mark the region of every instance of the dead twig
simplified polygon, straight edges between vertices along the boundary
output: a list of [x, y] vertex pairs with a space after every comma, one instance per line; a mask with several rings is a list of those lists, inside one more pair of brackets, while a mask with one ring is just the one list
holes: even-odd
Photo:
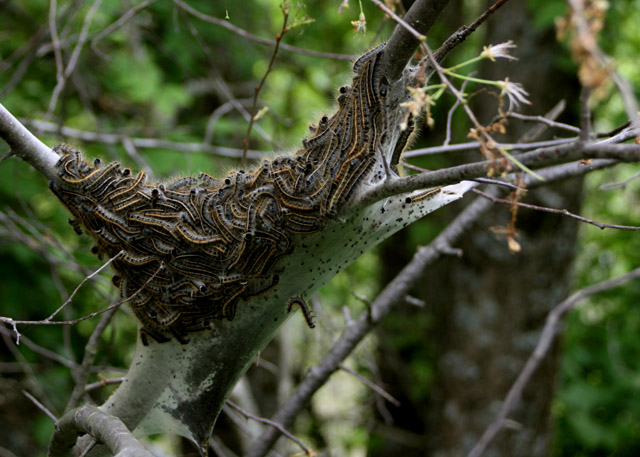
[[31, 394], [24, 390], [22, 392], [31, 402], [48, 416], [53, 422], [57, 422], [57, 417], [47, 408]]
[[610, 228], [625, 230], [636, 231], [640, 230], [640, 227], [636, 226], [630, 226], [604, 223], [592, 220], [572, 213], [565, 209], [558, 209], [540, 206], [517, 201], [509, 200], [490, 195], [478, 189], [473, 189], [474, 192], [494, 202], [517, 206], [540, 211], [557, 214], [573, 218], [579, 221], [594, 225], [601, 229]]
[[281, 44], [282, 39], [289, 29], [287, 25], [289, 17], [289, 12], [286, 6], [283, 4], [281, 8], [283, 15], [283, 23], [281, 32], [276, 35], [276, 42], [267, 68], [259, 84], [254, 89], [254, 94], [252, 106], [250, 113], [250, 118], [246, 136], [243, 140], [243, 151], [241, 161], [242, 167], [246, 169], [246, 158], [250, 140], [250, 136], [253, 125], [257, 118], [257, 103], [259, 94], [265, 83], [268, 76], [273, 69], [273, 65], [277, 54]]
[[364, 384], [372, 390], [395, 406], [400, 406], [400, 401], [395, 398], [381, 387], [364, 377], [359, 374], [342, 363], [339, 368], [353, 376]]
[[302, 449], [308, 457], [312, 457], [316, 456], [315, 451], [305, 445], [297, 438], [292, 434], [285, 429], [282, 425], [274, 421], [264, 418], [256, 416], [246, 411], [231, 401], [227, 400], [227, 404], [247, 418], [269, 425], [275, 429], [302, 448]]
[[[263, 45], [272, 46], [276, 45], [275, 41], [257, 36], [250, 33], [243, 29], [232, 24], [228, 21], [204, 14], [184, 2], [180, 0], [174, 0], [175, 5], [189, 14], [203, 21], [217, 25], [227, 29], [243, 38], [251, 40]], [[301, 48], [285, 44], [281, 44], [281, 49], [292, 52], [319, 57], [347, 61], [352, 61], [356, 56], [325, 52], [318, 51]]]

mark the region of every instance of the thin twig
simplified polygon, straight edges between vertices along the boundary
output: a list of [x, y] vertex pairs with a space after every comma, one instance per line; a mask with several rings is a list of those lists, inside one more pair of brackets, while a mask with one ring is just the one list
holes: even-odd
[[[242, 100], [236, 100], [233, 102], [230, 100], [219, 106], [214, 109], [210, 115], [207, 121], [203, 142], [205, 144], [210, 145], [212, 141], [217, 122], [222, 116], [228, 113], [234, 109], [236, 109], [235, 103], [237, 103], [241, 106], [244, 104], [250, 105], [252, 103], [252, 99], [246, 99]], [[247, 111], [247, 119], [251, 117]]]
[[513, 118], [521, 120], [541, 123], [549, 127], [554, 128], [565, 130], [569, 131], [573, 133], [580, 134], [581, 129], [571, 125], [554, 121], [544, 116], [536, 116], [524, 115], [513, 111], [510, 111], [504, 114], [504, 116], [509, 118]]
[[339, 368], [353, 376], [364, 384], [372, 390], [395, 406], [400, 406], [400, 401], [395, 398], [381, 387], [364, 377], [359, 374], [342, 363]]
[[231, 401], [227, 399], [226, 403], [246, 417], [253, 420], [270, 425], [272, 427], [277, 430], [282, 434], [302, 448], [308, 457], [312, 457], [316, 455], [315, 451], [305, 445], [297, 438], [292, 434], [285, 429], [282, 425], [278, 423], [268, 419], [256, 416], [246, 411]]
[[155, 180], [155, 174], [149, 163], [139, 154], [135, 146], [129, 138], [124, 138], [122, 142], [123, 147], [131, 159], [141, 168], [146, 172], [150, 180]]
[[215, 436], [210, 439], [209, 444], [211, 448], [215, 453], [215, 457], [236, 457], [236, 454], [230, 451], [218, 437]]
[[420, 42], [426, 41], [426, 36], [417, 31], [414, 27], [409, 24], [400, 17], [393, 11], [384, 4], [378, 0], [371, 0], [371, 2], [383, 11], [397, 23], [410, 33], [415, 38]]
[[97, 54], [106, 59], [109, 59], [109, 56], [103, 53], [97, 46], [98, 42], [107, 35], [118, 29], [134, 16], [140, 11], [156, 1], [158, 0], [146, 0], [141, 3], [133, 7], [126, 12], [114, 22], [98, 33], [92, 38], [90, 46]]
[[579, 137], [581, 141], [589, 141], [591, 134], [591, 114], [589, 106], [589, 100], [591, 92], [589, 88], [583, 86], [580, 96], [580, 105], [581, 127]]
[[[189, 14], [203, 21], [223, 27], [242, 37], [256, 42], [263, 45], [271, 46], [275, 46], [276, 41], [256, 36], [239, 27], [236, 26], [227, 21], [202, 13], [184, 2], [180, 0], [173, 0], [175, 5]], [[352, 61], [356, 56], [333, 53], [323, 52], [300, 48], [282, 43], [281, 49], [292, 52], [319, 57], [347, 61]]]
[[574, 214], [565, 209], [558, 209], [540, 206], [517, 201], [500, 198], [487, 194], [484, 192], [477, 189], [473, 189], [476, 193], [497, 203], [501, 203], [510, 205], [514, 205], [534, 210], [563, 215], [577, 220], [597, 226], [601, 229], [610, 228], [625, 230], [636, 231], [640, 230], [640, 227], [623, 225], [609, 224], [596, 221]]
[[30, 388], [41, 399], [51, 411], [56, 407], [49, 401], [43, 388], [31, 365], [22, 354], [17, 347], [12, 344], [11, 339], [13, 335], [7, 329], [0, 326], [0, 335], [7, 348], [19, 364], [26, 378], [26, 381]]
[[[450, 145], [443, 145], [417, 149], [409, 151], [403, 153], [402, 157], [406, 158], [421, 157], [431, 155], [442, 154], [473, 150], [479, 148], [482, 144], [476, 140], [471, 142], [461, 143]], [[576, 141], [578, 137], [571, 137], [569, 138], [562, 138], [554, 140], [550, 140], [527, 143], [502, 143], [498, 142], [495, 144], [499, 147], [518, 150], [527, 150], [553, 146], [570, 143]]]
[[282, 39], [288, 30], [287, 24], [289, 17], [289, 13], [286, 6], [282, 4], [281, 8], [283, 15], [283, 25], [280, 33], [276, 35], [276, 42], [267, 68], [258, 86], [254, 87], [254, 94], [249, 123], [246, 136], [243, 140], [243, 150], [241, 162], [243, 168], [245, 168], [248, 148], [250, 140], [250, 136], [253, 125], [256, 120], [257, 110], [257, 103], [259, 94], [265, 83], [268, 76], [273, 69], [273, 65], [281, 43]]
[[[455, 103], [450, 109], [447, 114], [446, 134], [445, 139], [442, 146], [449, 146], [451, 139], [451, 131], [452, 121], [453, 115], [456, 110], [460, 104], [461, 101], [458, 99], [456, 99]], [[464, 92], [469, 80], [464, 80], [461, 89]]]
[[[88, 34], [88, 30], [92, 22], [93, 18], [99, 7], [102, 0], [95, 0], [92, 6], [85, 17], [80, 35], [67, 65], [61, 76], [60, 73], [62, 67], [57, 65], [57, 82], [52, 94], [47, 111], [44, 116], [44, 120], [48, 120], [55, 109], [60, 95], [66, 84], [67, 79], [75, 69], [77, 63]], [[52, 19], [50, 22], [55, 24], [55, 11]], [[52, 30], [52, 38], [54, 36], [53, 29]], [[56, 55], [56, 64], [58, 59]], [[56, 1], [52, 0], [52, 4]]]
[[0, 325], [0, 334], [8, 336], [12, 338], [15, 336], [19, 336], [19, 339], [22, 344], [33, 351], [33, 352], [56, 362], [67, 368], [74, 369], [77, 365], [77, 363], [37, 344], [32, 341], [27, 337], [23, 335], [19, 335], [17, 329], [14, 325], [13, 333], [4, 327]]
[[[218, 64], [215, 52], [214, 53], [201, 36], [197, 29], [189, 19], [184, 11], [180, 12], [191, 34], [196, 40], [203, 51], [210, 64], [210, 70], [215, 84], [224, 97], [228, 100], [247, 122], [250, 122], [252, 116], [235, 97], [220, 73], [217, 68]], [[276, 143], [260, 126], [256, 124], [255, 129], [265, 141], [277, 147]], [[209, 143], [206, 139], [206, 132], [204, 143]]]
[[100, 320], [94, 329], [85, 347], [83, 359], [81, 365], [72, 371], [75, 385], [73, 390], [66, 405], [65, 412], [70, 410], [77, 406], [83, 396], [86, 392], [86, 384], [96, 357], [100, 340], [106, 328], [111, 321], [118, 308], [114, 308], [103, 314]]
[[481, 14], [473, 23], [468, 26], [462, 26], [453, 34], [435, 51], [434, 55], [437, 62], [442, 62], [445, 56], [453, 50], [457, 45], [461, 43], [470, 35], [492, 15], [500, 8], [510, 0], [498, 0]]
[[599, 186], [598, 189], [603, 191], [616, 189], [621, 188], [625, 188], [630, 183], [640, 178], [640, 172], [633, 174], [630, 178], [617, 182], [609, 183], [605, 183]]
[[[242, 158], [242, 149], [214, 146], [202, 143], [177, 142], [173, 141], [150, 138], [130, 137], [124, 135], [102, 132], [97, 132], [81, 130], [67, 127], [58, 128], [54, 123], [28, 119], [21, 119], [25, 124], [32, 125], [37, 128], [46, 133], [59, 133], [66, 137], [73, 138], [85, 141], [96, 142], [107, 144], [120, 144], [126, 140], [130, 141], [133, 146], [139, 148], [167, 149], [180, 152], [191, 153], [201, 152], [223, 157]], [[246, 156], [251, 159], [259, 159], [270, 152], [264, 151], [249, 150]]]
[[[540, 121], [543, 123], [537, 123], [521, 135], [517, 140], [518, 142], [527, 143], [532, 142], [546, 131], [550, 126], [545, 123], [545, 121]], [[548, 111], [540, 117], [548, 121], [555, 122], [558, 117], [566, 108], [566, 103], [564, 99], [562, 99]], [[507, 116], [513, 111], [505, 114]], [[515, 117], [520, 116], [519, 113], [514, 113], [519, 115]], [[538, 117], [537, 115], [532, 117]], [[574, 128], [573, 126], [569, 126]]]
[[92, 279], [109, 265], [115, 260], [121, 256], [122, 256], [124, 252], [120, 251], [92, 273], [84, 278], [78, 285], [63, 304], [48, 317], [43, 321], [49, 321], [55, 317], [59, 312], [71, 302], [81, 287], [88, 281]]
[[84, 389], [86, 393], [87, 392], [110, 385], [122, 383], [125, 379], [125, 377], [117, 377], [119, 378], [105, 379], [89, 384], [87, 384]]
[[[381, 72], [391, 81], [396, 81], [402, 74], [403, 70], [411, 59], [417, 46], [422, 42], [416, 38], [416, 34], [408, 30], [405, 26], [398, 24], [386, 44], [385, 50], [380, 64]], [[450, 2], [450, 0], [416, 0], [411, 6], [404, 16], [402, 20], [412, 28], [420, 35], [426, 35], [436, 21], [439, 15]]]
[[61, 50], [60, 42], [57, 30], [56, 16], [57, 10], [57, 0], [50, 0], [49, 11], [49, 29], [51, 36], [56, 66], [56, 86], [64, 84], [64, 73], [65, 73]]
[[3, 322], [11, 324], [24, 325], [74, 325], [82, 321], [90, 319], [96, 316], [107, 312], [122, 305], [135, 297], [151, 282], [164, 266], [162, 263], [157, 270], [147, 280], [142, 286], [131, 295], [112, 304], [105, 308], [75, 319], [62, 321], [41, 320], [37, 321], [23, 320], [14, 320], [10, 318], [0, 317], [0, 322]]
[[626, 282], [640, 277], [640, 267], [622, 275], [593, 285], [577, 291], [564, 301], [554, 307], [548, 315], [544, 328], [536, 346], [516, 380], [510, 389], [495, 419], [487, 428], [479, 440], [466, 457], [480, 457], [498, 433], [503, 427], [508, 415], [521, 397], [523, 391], [541, 362], [547, 354], [556, 336], [560, 322], [564, 315], [575, 307], [578, 302], [594, 294], [614, 288]]
[[58, 420], [56, 416], [47, 408], [39, 401], [32, 395], [28, 392], [22, 389], [22, 393], [31, 401], [42, 411], [55, 423]]

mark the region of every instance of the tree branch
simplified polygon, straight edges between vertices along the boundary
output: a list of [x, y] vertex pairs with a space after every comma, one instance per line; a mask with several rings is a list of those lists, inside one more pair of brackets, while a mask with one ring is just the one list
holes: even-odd
[[474, 189], [475, 192], [482, 196], [489, 199], [494, 202], [513, 206], [513, 205], [533, 210], [551, 213], [558, 214], [578, 220], [578, 221], [594, 225], [601, 229], [610, 228], [625, 230], [636, 231], [640, 230], [640, 226], [632, 226], [603, 223], [577, 215], [565, 209], [559, 209], [547, 207], [526, 203], [519, 201], [500, 198], [487, 194], [477, 189]]
[[[260, 37], [252, 34], [241, 28], [234, 25], [227, 21], [202, 13], [181, 0], [174, 0], [174, 4], [179, 8], [203, 21], [223, 27], [240, 36], [258, 43], [272, 47], [276, 45], [276, 41]], [[285, 44], [281, 44], [281, 48], [287, 51], [319, 57], [351, 61], [355, 56], [310, 50], [297, 47]]]
[[23, 159], [50, 180], [57, 180], [57, 172], [55, 166], [58, 161], [58, 156], [28, 130], [0, 103], [0, 137], [11, 147], [11, 153]]
[[[160, 148], [189, 153], [201, 152], [224, 157], [238, 158], [242, 157], [242, 150], [240, 149], [218, 146], [201, 143], [194, 143], [180, 142], [151, 138], [129, 137], [125, 135], [101, 132], [95, 132], [66, 127], [59, 128], [55, 123], [36, 120], [30, 120], [22, 119], [25, 123], [34, 127], [43, 132], [50, 133], [59, 133], [67, 137], [92, 142], [97, 142], [105, 144], [120, 144], [124, 141], [128, 141], [132, 145], [137, 148], [145, 149], [150, 148]], [[259, 159], [265, 156], [266, 151], [248, 150], [247, 157], [251, 159]]]
[[[383, 56], [382, 67], [383, 74], [387, 75], [390, 81], [394, 81], [399, 78], [404, 68], [416, 49], [420, 42], [409, 30], [401, 25], [397, 25], [394, 30], [393, 34], [387, 42]], [[451, 0], [416, 0], [404, 17], [403, 20], [420, 34], [425, 35], [430, 29], [440, 14]]]
[[121, 420], [116, 417], [107, 414], [95, 407], [87, 405], [67, 412], [56, 424], [55, 430], [50, 442], [48, 456], [52, 457], [65, 456], [75, 444], [79, 434], [87, 433], [100, 442], [105, 444], [115, 457], [154, 457], [133, 436]]
[[[495, 161], [484, 161], [471, 163], [406, 177], [388, 179], [380, 184], [372, 187], [354, 200], [353, 207], [365, 206], [374, 201], [378, 201], [388, 197], [416, 190], [454, 183], [474, 178], [486, 176], [490, 168], [498, 168], [498, 171], [511, 171], [506, 166], [512, 165], [503, 159]], [[535, 169], [560, 163], [584, 159], [612, 159], [624, 162], [635, 162], [640, 160], [640, 145], [634, 144], [625, 144], [585, 143], [579, 141], [574, 143], [545, 148], [517, 155], [518, 161], [528, 167]]]

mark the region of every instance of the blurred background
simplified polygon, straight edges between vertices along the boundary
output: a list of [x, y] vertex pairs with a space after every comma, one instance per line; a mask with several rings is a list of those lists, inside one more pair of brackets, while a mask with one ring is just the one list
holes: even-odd
[[[413, 292], [414, 303], [400, 306], [358, 349], [318, 393], [290, 431], [323, 456], [464, 456], [494, 417], [504, 397], [536, 343], [547, 313], [571, 292], [637, 267], [640, 241], [635, 232], [604, 230], [556, 215], [520, 209], [516, 224], [521, 251], [513, 254], [494, 228], [509, 224], [509, 207], [497, 205], [459, 244], [463, 256], [441, 259]], [[255, 88], [267, 71], [274, 47], [245, 38], [247, 33], [273, 41], [282, 30], [283, 16], [279, 0], [229, 1], [140, 1], [0, 0], [0, 102], [47, 144], [71, 143], [91, 157], [120, 161], [132, 169], [146, 168], [157, 180], [197, 174], [200, 170], [218, 176], [239, 165]], [[500, 433], [486, 456], [634, 456], [640, 454], [640, 284], [632, 283], [586, 300], [567, 317], [559, 340], [529, 385], [508, 429]], [[284, 44], [340, 56], [321, 56], [281, 49], [259, 95], [260, 118], [252, 132], [248, 149], [265, 157], [297, 149], [310, 124], [334, 109], [337, 89], [351, 79], [351, 58], [389, 38], [395, 24], [369, 2], [362, 2], [367, 31], [351, 23], [362, 19], [357, 1], [289, 1], [291, 29], [283, 37]], [[9, 158], [0, 162], [0, 316], [24, 320], [43, 320], [62, 304], [81, 281], [105, 262], [92, 255], [90, 238], [76, 235], [68, 223], [69, 215], [48, 189], [46, 180], [19, 159]], [[231, 399], [253, 414], [269, 417], [306, 372], [320, 359], [349, 320], [366, 311], [366, 304], [411, 258], [417, 247], [431, 241], [466, 204], [464, 200], [415, 223], [360, 258], [312, 298], [318, 326], [310, 331], [300, 315], [288, 322], [240, 383]], [[63, 412], [74, 385], [74, 372], [99, 317], [70, 326], [21, 326], [18, 346], [8, 324], [0, 329], [0, 456], [44, 456], [54, 423], [23, 394], [26, 390], [57, 416]], [[531, 105], [522, 107], [525, 114], [545, 114], [564, 101], [558, 120], [577, 125], [580, 89], [567, 37], [558, 36], [556, 26], [567, 13], [566, 3], [556, 0], [510, 1], [444, 62], [449, 66], [476, 56], [485, 45], [513, 40], [518, 61], [483, 62], [472, 69], [482, 78], [520, 82], [530, 94]], [[566, 209], [603, 222], [637, 226], [640, 216], [638, 166], [624, 165], [528, 193], [526, 202]], [[131, 312], [123, 306], [102, 336], [84, 400], [103, 403], [127, 369], [135, 347], [136, 324]], [[599, 44], [631, 82], [640, 82], [640, 36], [637, 32], [638, 0], [621, 0], [597, 5], [604, 21]], [[218, 420], [212, 455], [239, 456], [262, 426], [227, 408]], [[72, 320], [105, 307], [117, 298], [108, 272], [83, 286], [60, 317]], [[470, 23], [491, 3], [484, 0], [453, 0], [428, 37], [433, 49], [461, 25]], [[594, 129], [609, 132], [626, 120], [620, 96], [606, 87], [594, 97]], [[412, 148], [441, 145], [454, 96], [444, 95], [432, 109], [433, 127], [422, 124]], [[470, 105], [484, 124], [498, 113], [499, 98], [490, 90], [468, 86]], [[151, 437], [150, 443], [157, 455], [197, 455], [195, 448], [175, 437]], [[532, 132], [532, 124], [509, 119], [505, 142], [553, 138], [557, 131]], [[440, 154], [410, 161], [430, 170], [479, 158], [475, 152]], [[452, 143], [467, 142], [468, 122], [460, 109], [452, 117]], [[280, 456], [300, 452], [293, 443], [280, 439]], [[359, 378], [375, 383], [395, 399], [384, 399]], [[69, 72], [61, 83], [59, 60]], [[387, 2], [399, 12], [411, 5]]]

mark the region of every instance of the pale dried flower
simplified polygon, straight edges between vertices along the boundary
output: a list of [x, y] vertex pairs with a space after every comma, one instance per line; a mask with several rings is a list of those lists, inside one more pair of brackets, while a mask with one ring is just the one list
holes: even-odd
[[505, 81], [498, 81], [498, 84], [501, 89], [501, 97], [506, 95], [509, 101], [509, 111], [519, 107], [521, 103], [526, 104], [531, 104], [527, 97], [529, 95], [527, 91], [523, 88], [521, 84], [509, 81], [509, 78], [505, 78]]
[[511, 40], [496, 45], [484, 46], [481, 54], [479, 55], [483, 58], [487, 58], [494, 62], [496, 58], [505, 58], [511, 60], [517, 60], [517, 58], [509, 54], [510, 49], [516, 48], [516, 46]]
[[355, 27], [354, 30], [357, 33], [365, 33], [366, 31], [366, 19], [365, 15], [362, 11], [359, 16], [359, 20], [357, 21], [351, 21], [351, 24]]
[[400, 124], [400, 129], [404, 130], [408, 127], [408, 123], [410, 116], [417, 117], [426, 107], [427, 113], [427, 123], [430, 116], [429, 110], [431, 106], [435, 104], [431, 96], [422, 88], [415, 88], [409, 87], [408, 89], [411, 94], [411, 99], [408, 101], [400, 104], [401, 107], [405, 108], [405, 118]]
[[511, 253], [519, 253], [521, 250], [521, 246], [519, 242], [513, 237], [509, 236], [507, 237], [508, 247]]

